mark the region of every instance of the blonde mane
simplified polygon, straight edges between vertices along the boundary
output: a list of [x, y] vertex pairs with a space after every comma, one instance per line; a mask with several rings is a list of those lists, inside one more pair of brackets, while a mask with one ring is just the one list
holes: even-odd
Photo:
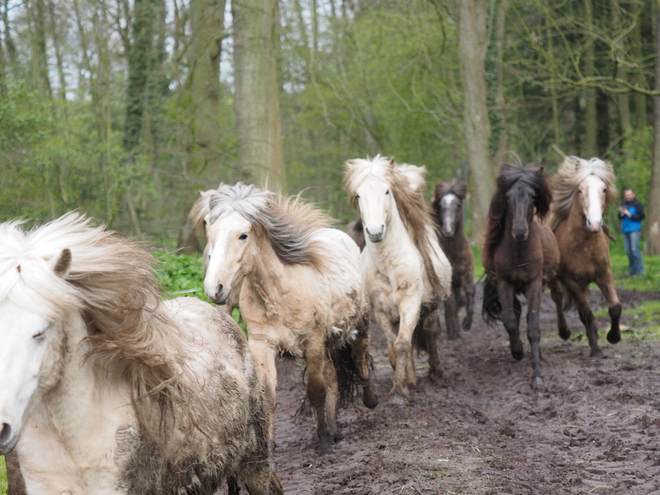
[[574, 156], [567, 156], [560, 166], [557, 174], [552, 181], [554, 202], [552, 203], [550, 228], [554, 231], [559, 224], [568, 217], [574, 200], [575, 194], [580, 183], [590, 175], [595, 175], [605, 183], [607, 191], [606, 196], [606, 206], [617, 201], [616, 179], [611, 164], [595, 157], [587, 160]]
[[[162, 303], [162, 295], [152, 268], [153, 257], [138, 245], [100, 227], [90, 227], [90, 220], [73, 211], [32, 231], [22, 228], [21, 221], [0, 224], [0, 300], [8, 298], [17, 305], [38, 311], [49, 321], [63, 317], [72, 310], [79, 310], [88, 328], [89, 358], [93, 358], [97, 371], [120, 373], [131, 386], [133, 402], [139, 422], [154, 439], [171, 437], [173, 424], [182, 422], [189, 428], [197, 425], [188, 405], [198, 392], [196, 387], [186, 379], [181, 328], [168, 315]], [[68, 249], [71, 255], [70, 269], [63, 278], [56, 274], [52, 266], [62, 255]]]
[[[200, 235], [205, 232], [206, 220], [207, 215], [210, 213], [210, 199], [212, 195], [216, 190], [214, 189], [203, 191], [198, 191], [199, 196], [193, 205], [188, 215], [193, 225], [196, 234]], [[222, 187], [221, 183], [220, 187]]]
[[372, 160], [366, 159], [355, 159], [347, 161], [345, 165], [344, 186], [354, 207], [358, 208], [356, 190], [363, 182], [370, 178], [382, 180], [388, 183], [403, 222], [411, 236], [414, 244], [422, 257], [427, 274], [435, 291], [441, 293], [440, 282], [433, 263], [431, 236], [436, 234], [436, 225], [425, 202], [424, 197], [426, 168], [405, 164], [398, 167], [392, 159], [378, 155]]
[[331, 227], [331, 221], [324, 213], [303, 202], [300, 196], [287, 197], [265, 190], [259, 189], [252, 185], [247, 186], [240, 182], [233, 186], [224, 186], [213, 192], [209, 201], [210, 210], [209, 217], [212, 224], [224, 213], [233, 209], [247, 219], [257, 231], [266, 236], [281, 261], [286, 264], [308, 264], [320, 269], [326, 262], [325, 247], [315, 242], [314, 235], [319, 229]]

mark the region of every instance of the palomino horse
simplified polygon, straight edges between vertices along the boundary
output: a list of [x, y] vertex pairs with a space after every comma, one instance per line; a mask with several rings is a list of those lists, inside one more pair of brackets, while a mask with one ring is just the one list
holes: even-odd
[[271, 406], [271, 438], [274, 442], [273, 422], [276, 406], [276, 376], [275, 359], [278, 353], [285, 352], [304, 358], [307, 366], [306, 394], [315, 413], [321, 454], [330, 453], [337, 433], [336, 417], [338, 399], [349, 396], [356, 374], [364, 390], [363, 403], [370, 408], [376, 407], [377, 399], [370, 381], [370, 357], [367, 351], [368, 341], [369, 309], [360, 274], [358, 247], [346, 234], [338, 230], [327, 228], [328, 222], [322, 214], [297, 199], [285, 199], [263, 190], [239, 183], [232, 187], [223, 186], [211, 196], [207, 233], [211, 250], [210, 265], [204, 281], [206, 293], [213, 302], [224, 304], [240, 290], [239, 308], [247, 327], [249, 347], [257, 364], [259, 376]]
[[[569, 156], [564, 160], [553, 182], [555, 201], [551, 213], [551, 227], [555, 234], [561, 255], [558, 275], [559, 279], [575, 302], [580, 319], [585, 326], [592, 356], [599, 357], [603, 355], [598, 345], [598, 333], [593, 313], [588, 303], [588, 287], [590, 282], [596, 282], [607, 302], [612, 326], [606, 338], [613, 345], [621, 340], [619, 324], [621, 306], [617, 296], [610, 266], [608, 231], [602, 220], [606, 205], [616, 202], [617, 196], [614, 174], [611, 165], [597, 158], [588, 161], [574, 156]], [[571, 336], [563, 311], [561, 287], [557, 287], [552, 292], [557, 306], [559, 335], [565, 340]]]
[[441, 248], [449, 260], [452, 267], [452, 294], [445, 300], [445, 320], [449, 340], [460, 339], [460, 330], [458, 322], [458, 312], [461, 307], [466, 307], [466, 315], [461, 326], [464, 330], [470, 330], [472, 322], [475, 289], [474, 278], [474, 259], [470, 243], [463, 229], [463, 210], [462, 205], [467, 193], [467, 185], [458, 179], [454, 179], [450, 182], [443, 182], [436, 185], [431, 206], [435, 216], [435, 220], [438, 225], [438, 237]]
[[17, 453], [28, 493], [163, 494], [213, 493], [227, 479], [241, 478], [253, 494], [283, 493], [268, 451], [267, 408], [249, 349], [236, 323], [210, 305], [196, 299], [182, 298], [163, 302], [151, 265], [151, 255], [134, 244], [100, 228], [91, 228], [85, 218], [73, 212], [30, 232], [22, 229], [19, 222], [0, 224], [0, 372], [4, 382], [0, 390], [0, 454]]
[[346, 162], [344, 184], [352, 203], [358, 207], [366, 236], [366, 246], [362, 253], [362, 274], [377, 321], [387, 340], [390, 362], [395, 370], [390, 402], [403, 405], [408, 397], [408, 386], [415, 386], [417, 381], [412, 353], [414, 336], [417, 348], [428, 351], [430, 368], [433, 373], [440, 373], [440, 366], [436, 343], [436, 328], [431, 325], [424, 329], [423, 320], [449, 295], [451, 284], [451, 267], [439, 245], [431, 216], [424, 202], [423, 193], [425, 169], [413, 166], [397, 167], [394, 161], [377, 155], [373, 160], [355, 159]]
[[551, 230], [541, 221], [548, 214], [552, 198], [552, 194], [542, 169], [523, 168], [504, 164], [497, 180], [497, 188], [490, 206], [485, 243], [482, 252], [482, 260], [487, 276], [484, 289], [483, 313], [485, 321], [501, 320], [509, 335], [512, 356], [517, 360], [522, 360], [524, 352], [519, 333], [521, 306], [516, 294], [524, 293], [527, 300], [527, 331], [532, 353], [532, 388], [537, 389], [544, 387], [540, 363], [540, 332], [539, 321], [543, 284], [552, 282], [556, 276], [559, 262], [559, 250]]

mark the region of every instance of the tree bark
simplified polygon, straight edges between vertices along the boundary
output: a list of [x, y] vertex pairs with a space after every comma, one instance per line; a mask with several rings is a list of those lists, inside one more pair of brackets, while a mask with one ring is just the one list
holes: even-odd
[[275, 22], [276, 16], [277, 0], [233, 0], [232, 5], [234, 42], [235, 96], [235, 105], [238, 145], [238, 158], [241, 180], [263, 186], [267, 184], [269, 188], [282, 191], [285, 187], [285, 179], [282, 144], [275, 47], [277, 27]]
[[[647, 223], [646, 252], [650, 255], [656, 255], [660, 254], [660, 97], [653, 97], [653, 119], [654, 129], [652, 159], [651, 181], [649, 195], [649, 203], [647, 213]], [[660, 0], [655, 0], [654, 17], [656, 27], [655, 32], [655, 90], [660, 92]]]
[[[584, 155], [589, 158], [598, 156], [597, 137], [597, 120], [596, 91], [595, 87], [586, 89], [586, 104], [585, 121], [586, 133], [584, 147]], [[595, 40], [592, 34], [588, 33], [586, 38], [585, 65], [585, 77], [590, 77], [594, 76], [595, 70], [595, 65], [594, 46]], [[592, 0], [584, 0], [584, 4], [585, 22], [589, 30], [593, 24], [592, 5]]]
[[460, 53], [462, 74], [465, 91], [464, 95], [465, 113], [465, 134], [467, 145], [467, 153], [473, 180], [472, 240], [481, 241], [486, 218], [494, 190], [494, 175], [489, 154], [489, 147], [490, 130], [486, 100], [485, 69], [485, 57], [487, 44], [486, 35], [486, 15], [485, 0], [463, 0], [459, 2], [460, 14]]
[[[639, 93], [635, 93], [635, 127], [639, 130], [644, 129], [647, 125], [648, 120], [647, 115], [647, 104], [646, 95]], [[643, 57], [642, 49], [641, 22], [642, 11], [644, 7], [643, 5], [637, 16], [637, 21], [632, 33], [632, 49], [634, 58], [640, 65]], [[636, 74], [637, 85], [646, 89], [647, 85], [643, 70], [639, 64]]]

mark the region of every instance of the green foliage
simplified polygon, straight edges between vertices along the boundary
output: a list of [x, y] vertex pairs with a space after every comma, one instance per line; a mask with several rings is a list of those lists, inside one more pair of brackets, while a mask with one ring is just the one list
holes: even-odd
[[622, 193], [625, 188], [632, 188], [640, 202], [646, 206], [648, 205], [651, 176], [652, 162], [653, 130], [653, 126], [647, 126], [641, 130], [631, 130], [626, 137], [626, 143], [623, 149], [631, 155], [631, 159], [627, 161], [622, 160], [612, 162], [617, 176], [619, 191]]
[[645, 291], [660, 291], [660, 256], [643, 256], [643, 260], [645, 269], [644, 273], [635, 277], [628, 277], [629, 269], [629, 259], [624, 253], [611, 250], [610, 255], [612, 271], [615, 278], [617, 288]]
[[0, 456], [0, 495], [6, 495], [8, 488], [7, 479], [7, 475], [5, 463], [4, 456]]

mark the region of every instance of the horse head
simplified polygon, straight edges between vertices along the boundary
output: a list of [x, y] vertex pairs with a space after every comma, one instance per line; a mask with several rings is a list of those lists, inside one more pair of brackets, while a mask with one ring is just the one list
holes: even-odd
[[63, 278], [67, 275], [71, 262], [71, 251], [65, 248], [58, 256], [49, 260], [27, 257], [6, 267], [2, 279], [5, 290], [0, 302], [0, 337], [2, 341], [0, 348], [0, 374], [3, 378], [3, 384], [0, 388], [0, 455], [10, 453], [17, 444], [26, 411], [34, 395], [40, 391], [44, 393], [57, 384], [63, 372], [67, 341], [64, 334], [64, 325], [71, 326], [71, 322], [61, 317], [66, 304], [57, 310], [35, 303], [36, 288], [47, 290], [62, 290], [66, 294]]
[[592, 233], [598, 233], [602, 230], [603, 224], [603, 217], [606, 204], [607, 188], [606, 183], [593, 172], [578, 184], [577, 191], [580, 205], [581, 205], [583, 214], [586, 220], [586, 226], [588, 231]]
[[454, 178], [451, 182], [444, 182], [436, 185], [432, 202], [432, 206], [439, 221], [441, 233], [446, 237], [453, 237], [463, 218], [463, 213], [462, 204], [466, 196], [467, 188], [466, 184]]

